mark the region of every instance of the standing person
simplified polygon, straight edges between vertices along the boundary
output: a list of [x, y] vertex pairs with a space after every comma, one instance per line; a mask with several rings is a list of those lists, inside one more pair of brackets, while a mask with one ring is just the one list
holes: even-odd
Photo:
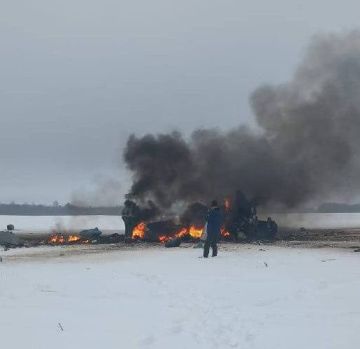
[[125, 224], [125, 239], [130, 241], [132, 234], [134, 228], [140, 221], [139, 217], [140, 213], [139, 207], [132, 201], [128, 199], [124, 202], [124, 207], [122, 211], [122, 218]]
[[207, 216], [207, 236], [205, 241], [203, 254], [204, 258], [208, 258], [210, 245], [212, 249], [212, 257], [216, 257], [218, 249], [217, 248], [217, 243], [220, 238], [222, 221], [221, 213], [216, 200], [212, 200], [211, 207]]

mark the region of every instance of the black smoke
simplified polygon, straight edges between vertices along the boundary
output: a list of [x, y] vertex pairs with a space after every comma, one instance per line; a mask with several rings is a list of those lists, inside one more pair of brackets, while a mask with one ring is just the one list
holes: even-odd
[[178, 202], [208, 201], [214, 198], [222, 199], [240, 189], [249, 197], [264, 205], [274, 203], [290, 208], [321, 198], [355, 196], [359, 194], [360, 180], [359, 154], [360, 146], [360, 35], [358, 31], [339, 35], [324, 35], [315, 37], [310, 44], [305, 56], [289, 82], [275, 86], [269, 85], [260, 87], [251, 94], [250, 100], [259, 128], [254, 130], [244, 126], [225, 132], [214, 130], [195, 130], [188, 140], [176, 132], [171, 134], [149, 135], [142, 137], [130, 136], [124, 154], [124, 159], [133, 176], [133, 184], [130, 191], [131, 196], [140, 201], [152, 200], [164, 209]]

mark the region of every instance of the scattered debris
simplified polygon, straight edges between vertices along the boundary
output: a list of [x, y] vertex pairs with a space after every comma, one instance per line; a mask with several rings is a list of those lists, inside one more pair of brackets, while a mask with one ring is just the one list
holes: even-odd
[[90, 229], [84, 230], [79, 233], [80, 236], [85, 239], [97, 239], [102, 235], [102, 231], [101, 231], [96, 227], [92, 229]]
[[61, 323], [59, 321], [58, 325], [61, 331], [65, 331], [64, 330]]
[[0, 245], [4, 246], [5, 248], [14, 247], [18, 247], [22, 245], [21, 239], [13, 233], [10, 231], [0, 231]]
[[172, 238], [165, 242], [165, 247], [168, 248], [179, 247], [181, 243], [181, 238]]

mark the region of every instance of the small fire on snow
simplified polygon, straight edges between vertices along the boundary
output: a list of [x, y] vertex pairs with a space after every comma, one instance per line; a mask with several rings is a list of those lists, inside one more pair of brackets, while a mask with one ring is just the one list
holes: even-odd
[[89, 240], [82, 240], [80, 236], [75, 234], [67, 235], [62, 234], [58, 233], [54, 233], [48, 238], [47, 242], [48, 244], [59, 245], [63, 244], [80, 243], [89, 243]]
[[173, 236], [163, 235], [159, 236], [159, 241], [163, 243], [164, 243], [170, 239], [173, 238], [181, 238], [189, 235], [188, 231], [189, 230], [185, 228], [181, 228], [180, 230], [176, 232]]

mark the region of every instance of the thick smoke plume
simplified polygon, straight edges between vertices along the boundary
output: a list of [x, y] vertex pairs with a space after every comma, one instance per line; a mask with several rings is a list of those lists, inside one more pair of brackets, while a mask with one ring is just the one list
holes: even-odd
[[290, 82], [275, 86], [262, 86], [255, 90], [249, 98], [260, 130], [252, 130], [244, 126], [224, 133], [216, 130], [196, 130], [187, 141], [178, 133], [154, 135], [147, 135], [139, 138], [133, 135], [129, 138], [124, 154], [125, 162], [134, 175], [130, 195], [137, 200], [152, 200], [163, 208], [167, 208], [176, 202], [208, 201], [213, 198], [222, 198], [240, 189], [261, 204], [277, 203], [287, 207], [294, 207], [319, 198], [323, 199], [336, 195], [358, 195], [360, 184], [359, 151], [360, 147], [360, 32], [352, 32], [347, 34], [319, 36], [314, 38], [309, 46], [306, 54]]

